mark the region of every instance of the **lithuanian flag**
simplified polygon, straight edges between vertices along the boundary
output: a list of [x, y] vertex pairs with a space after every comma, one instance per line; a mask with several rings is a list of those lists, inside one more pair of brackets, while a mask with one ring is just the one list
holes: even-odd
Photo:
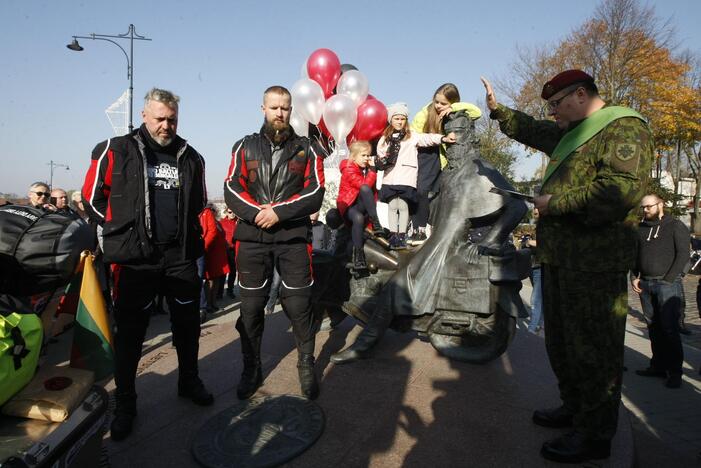
[[82, 257], [84, 262], [82, 283], [74, 328], [74, 335], [71, 353], [71, 367], [92, 370], [95, 374], [95, 379], [99, 380], [112, 374], [114, 357], [112, 336], [110, 328], [104, 299], [93, 263], [93, 256], [88, 252], [83, 252]]

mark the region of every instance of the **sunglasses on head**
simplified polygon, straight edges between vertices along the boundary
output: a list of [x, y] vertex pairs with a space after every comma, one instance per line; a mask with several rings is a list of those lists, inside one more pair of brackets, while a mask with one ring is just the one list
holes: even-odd
[[50, 192], [47, 192], [36, 191], [32, 192], [34, 193], [40, 197], [50, 197]]

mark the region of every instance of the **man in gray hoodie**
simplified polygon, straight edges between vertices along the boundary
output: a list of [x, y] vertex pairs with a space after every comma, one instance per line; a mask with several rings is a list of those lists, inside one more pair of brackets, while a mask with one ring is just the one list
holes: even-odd
[[647, 322], [652, 351], [652, 357], [648, 368], [636, 371], [636, 375], [666, 378], [665, 385], [670, 388], [680, 388], [682, 375], [683, 353], [679, 331], [679, 318], [683, 302], [683, 296], [681, 279], [683, 270], [689, 259], [690, 235], [688, 228], [680, 221], [664, 214], [664, 201], [657, 195], [651, 194], [644, 197], [641, 202], [641, 208], [644, 214], [638, 230], [637, 262], [631, 278], [633, 290], [639, 294], [644, 314]]

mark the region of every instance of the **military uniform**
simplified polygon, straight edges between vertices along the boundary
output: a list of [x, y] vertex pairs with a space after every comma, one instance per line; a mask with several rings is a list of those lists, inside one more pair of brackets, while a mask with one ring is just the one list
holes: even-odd
[[[610, 440], [616, 431], [623, 362], [625, 321], [627, 312], [627, 271], [635, 265], [636, 210], [646, 188], [654, 158], [652, 133], [644, 121], [634, 117], [624, 117], [613, 121], [564, 159], [549, 162], [558, 166], [544, 182], [540, 193], [553, 195], [548, 204], [548, 213], [540, 218], [537, 226], [538, 258], [543, 266], [543, 302], [547, 353], [557, 378], [564, 407], [574, 414], [574, 428], [593, 440]], [[567, 130], [561, 129], [552, 121], [538, 120], [500, 104], [489, 116], [499, 121], [502, 132], [517, 141], [551, 155], [565, 133], [583, 122], [572, 122]]]

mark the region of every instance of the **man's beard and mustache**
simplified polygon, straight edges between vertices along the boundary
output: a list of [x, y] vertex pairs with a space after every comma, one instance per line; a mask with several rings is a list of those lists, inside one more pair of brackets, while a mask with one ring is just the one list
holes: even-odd
[[263, 128], [263, 132], [271, 141], [277, 145], [287, 140], [291, 136], [293, 132], [291, 127], [288, 122], [277, 121], [271, 122], [264, 120]]
[[167, 147], [168, 146], [172, 143], [174, 139], [174, 135], [164, 136], [162, 136], [158, 134], [154, 134], [149, 131], [150, 132], [148, 132], [151, 138], [159, 145], [163, 147]]

